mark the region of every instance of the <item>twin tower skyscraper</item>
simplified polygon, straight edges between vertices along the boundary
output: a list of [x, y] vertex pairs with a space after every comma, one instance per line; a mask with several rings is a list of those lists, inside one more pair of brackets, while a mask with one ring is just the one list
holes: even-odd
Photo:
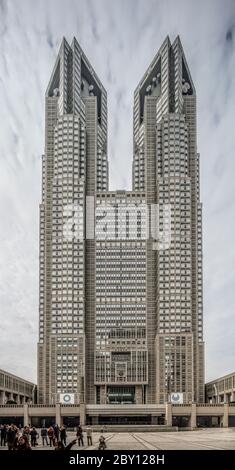
[[45, 152], [42, 161], [42, 200], [40, 206], [40, 270], [38, 368], [38, 403], [49, 404], [64, 400], [71, 403], [106, 404], [124, 403], [135, 404], [159, 404], [167, 401], [204, 402], [204, 364], [202, 278], [202, 213], [199, 188], [199, 155], [197, 151], [196, 112], [196, 92], [179, 37], [172, 44], [167, 37], [134, 92], [133, 167], [132, 191], [108, 191], [107, 123], [107, 93], [75, 38], [70, 46], [64, 38], [46, 92]]

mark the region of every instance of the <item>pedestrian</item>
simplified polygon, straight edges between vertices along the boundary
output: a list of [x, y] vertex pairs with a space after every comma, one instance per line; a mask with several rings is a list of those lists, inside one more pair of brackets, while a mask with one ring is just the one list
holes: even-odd
[[47, 429], [44, 425], [41, 430], [42, 446], [43, 444], [43, 447], [45, 442], [47, 446], [49, 445], [47, 436], [48, 434]]
[[1, 425], [1, 446], [5, 446], [6, 445], [7, 429], [6, 425], [4, 424], [5, 425]]
[[88, 426], [86, 430], [87, 438], [87, 443], [88, 447], [90, 445], [92, 445], [92, 430], [90, 426]]
[[15, 450], [20, 451], [25, 451], [32, 450], [29, 443], [28, 438], [26, 435], [21, 435], [23, 436], [20, 436], [16, 445], [16, 446]]
[[77, 434], [78, 444], [80, 448], [80, 443], [82, 447], [83, 445], [84, 447], [83, 435], [83, 431], [81, 426], [78, 426], [77, 430]]
[[30, 430], [29, 426], [24, 426], [22, 433], [22, 435], [27, 437], [29, 440]]
[[105, 450], [107, 447], [105, 437], [101, 434], [100, 438], [99, 439], [99, 445], [98, 450]]
[[63, 424], [60, 429], [60, 440], [64, 445], [65, 447], [66, 445], [66, 436], [67, 438], [66, 428]]
[[14, 450], [16, 444], [17, 438], [17, 428], [12, 424], [9, 428], [7, 432], [7, 438], [8, 450]]
[[49, 439], [50, 446], [51, 448], [54, 443], [54, 430], [52, 426], [50, 426], [47, 432]]
[[54, 439], [58, 441], [59, 439], [59, 427], [56, 423], [53, 427], [54, 431]]
[[39, 436], [36, 429], [34, 428], [36, 427], [33, 427], [30, 432], [31, 440], [31, 446], [34, 447], [37, 445], [37, 437], [39, 437]]

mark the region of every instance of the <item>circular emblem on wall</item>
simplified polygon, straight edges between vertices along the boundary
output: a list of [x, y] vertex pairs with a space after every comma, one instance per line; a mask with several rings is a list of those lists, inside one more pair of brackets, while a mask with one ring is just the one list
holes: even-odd
[[180, 397], [178, 393], [173, 393], [171, 397], [172, 400], [175, 401], [179, 401]]
[[64, 402], [69, 403], [71, 400], [71, 396], [69, 394], [65, 394], [63, 398]]
[[180, 395], [177, 393], [173, 393], [171, 397], [172, 401], [177, 402], [180, 400]]

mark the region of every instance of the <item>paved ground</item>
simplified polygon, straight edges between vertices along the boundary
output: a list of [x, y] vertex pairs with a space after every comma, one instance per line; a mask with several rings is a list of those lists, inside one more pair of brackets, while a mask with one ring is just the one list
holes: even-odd
[[[235, 450], [235, 428], [231, 428], [229, 429], [205, 429], [193, 431], [167, 432], [124, 433], [105, 433], [107, 448], [111, 450], [138, 450], [142, 449], [155, 450]], [[87, 447], [86, 436], [84, 432], [84, 447], [79, 449], [87, 449], [92, 450], [97, 449], [100, 433], [93, 433], [93, 446]], [[75, 433], [68, 432], [68, 442], [75, 438]], [[39, 438], [39, 445], [35, 448], [39, 449], [43, 449], [41, 442]], [[74, 450], [78, 449], [77, 444], [73, 448]], [[44, 449], [52, 450], [49, 447], [44, 447]], [[5, 448], [0, 447], [1, 451]]]

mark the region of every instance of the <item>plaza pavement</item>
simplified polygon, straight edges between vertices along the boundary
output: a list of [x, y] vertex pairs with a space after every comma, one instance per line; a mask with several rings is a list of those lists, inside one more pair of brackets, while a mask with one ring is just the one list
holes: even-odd
[[[221, 429], [217, 429], [203, 429], [192, 431], [166, 432], [143, 432], [129, 433], [106, 432], [105, 435], [107, 445], [107, 449], [112, 450], [197, 450], [235, 450], [235, 428]], [[88, 447], [87, 446], [86, 434], [84, 431], [84, 447], [80, 447], [81, 450], [96, 450], [98, 447], [98, 442], [100, 433], [93, 433], [93, 445]], [[54, 450], [49, 447], [42, 447], [41, 438], [38, 440], [39, 444], [36, 449]], [[69, 442], [75, 438], [75, 433], [71, 432], [68, 432], [67, 442]], [[75, 450], [79, 449], [77, 444], [72, 448]], [[4, 449], [4, 447], [0, 447], [0, 451]]]

